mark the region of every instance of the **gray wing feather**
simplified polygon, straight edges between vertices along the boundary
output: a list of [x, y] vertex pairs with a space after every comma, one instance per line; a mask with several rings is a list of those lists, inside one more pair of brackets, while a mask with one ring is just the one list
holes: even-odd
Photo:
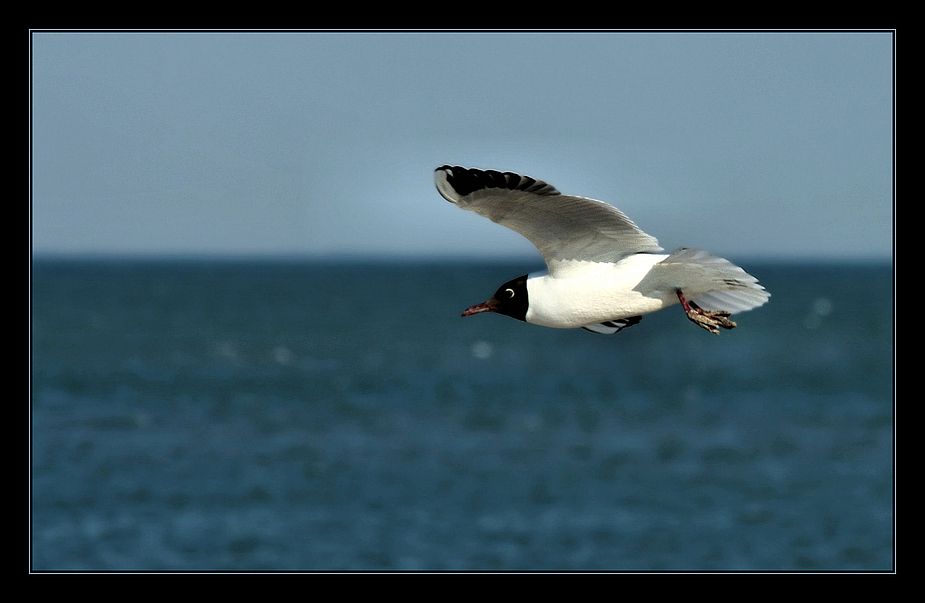
[[438, 190], [444, 198], [464, 209], [472, 211], [521, 234], [536, 246], [550, 267], [552, 261], [577, 260], [599, 262], [614, 262], [627, 255], [642, 252], [653, 252], [662, 250], [655, 238], [645, 233], [620, 211], [605, 203], [587, 198], [563, 195], [545, 182], [507, 172], [486, 171], [447, 166], [436, 169], [435, 179]]

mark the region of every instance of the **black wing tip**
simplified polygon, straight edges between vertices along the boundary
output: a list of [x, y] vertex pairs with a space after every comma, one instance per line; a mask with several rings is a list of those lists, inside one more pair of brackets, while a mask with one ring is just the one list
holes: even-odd
[[619, 332], [628, 327], [638, 324], [641, 320], [643, 316], [633, 316], [628, 318], [612, 320], [593, 325], [589, 325], [582, 328], [590, 332], [601, 334], [614, 334]]
[[540, 180], [510, 172], [501, 172], [494, 170], [483, 170], [458, 166], [445, 165], [437, 168], [436, 172], [443, 172], [443, 178], [448, 186], [452, 188], [457, 198], [467, 195], [479, 190], [493, 188], [524, 191], [542, 195], [556, 195], [561, 194], [554, 187]]

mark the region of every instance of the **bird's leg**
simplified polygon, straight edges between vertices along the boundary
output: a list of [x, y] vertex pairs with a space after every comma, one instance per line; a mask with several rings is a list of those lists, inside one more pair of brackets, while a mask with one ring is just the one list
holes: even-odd
[[679, 300], [687, 315], [690, 320], [699, 326], [715, 334], [719, 334], [718, 327], [729, 329], [735, 328], [737, 324], [729, 319], [730, 312], [705, 310], [701, 308], [694, 303], [687, 300], [680, 289], [676, 291]]

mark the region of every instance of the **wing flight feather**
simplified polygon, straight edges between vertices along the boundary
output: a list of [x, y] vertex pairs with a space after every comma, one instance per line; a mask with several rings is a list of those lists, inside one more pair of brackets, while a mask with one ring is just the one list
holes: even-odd
[[655, 238], [642, 231], [624, 214], [612, 206], [597, 200], [562, 194], [553, 187], [542, 181], [508, 172], [487, 171], [450, 166], [444, 166], [436, 170], [435, 177], [438, 190], [444, 198], [462, 208], [474, 212], [511, 229], [525, 237], [537, 247], [551, 271], [555, 262], [569, 260], [596, 262], [614, 262], [625, 256], [641, 252], [656, 252], [662, 250]]

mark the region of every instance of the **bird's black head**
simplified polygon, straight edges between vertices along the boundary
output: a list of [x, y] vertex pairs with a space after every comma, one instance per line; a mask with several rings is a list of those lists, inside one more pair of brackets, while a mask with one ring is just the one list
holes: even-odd
[[483, 312], [495, 312], [524, 321], [528, 309], [527, 274], [504, 283], [488, 301], [471, 307], [464, 311], [462, 317]]

